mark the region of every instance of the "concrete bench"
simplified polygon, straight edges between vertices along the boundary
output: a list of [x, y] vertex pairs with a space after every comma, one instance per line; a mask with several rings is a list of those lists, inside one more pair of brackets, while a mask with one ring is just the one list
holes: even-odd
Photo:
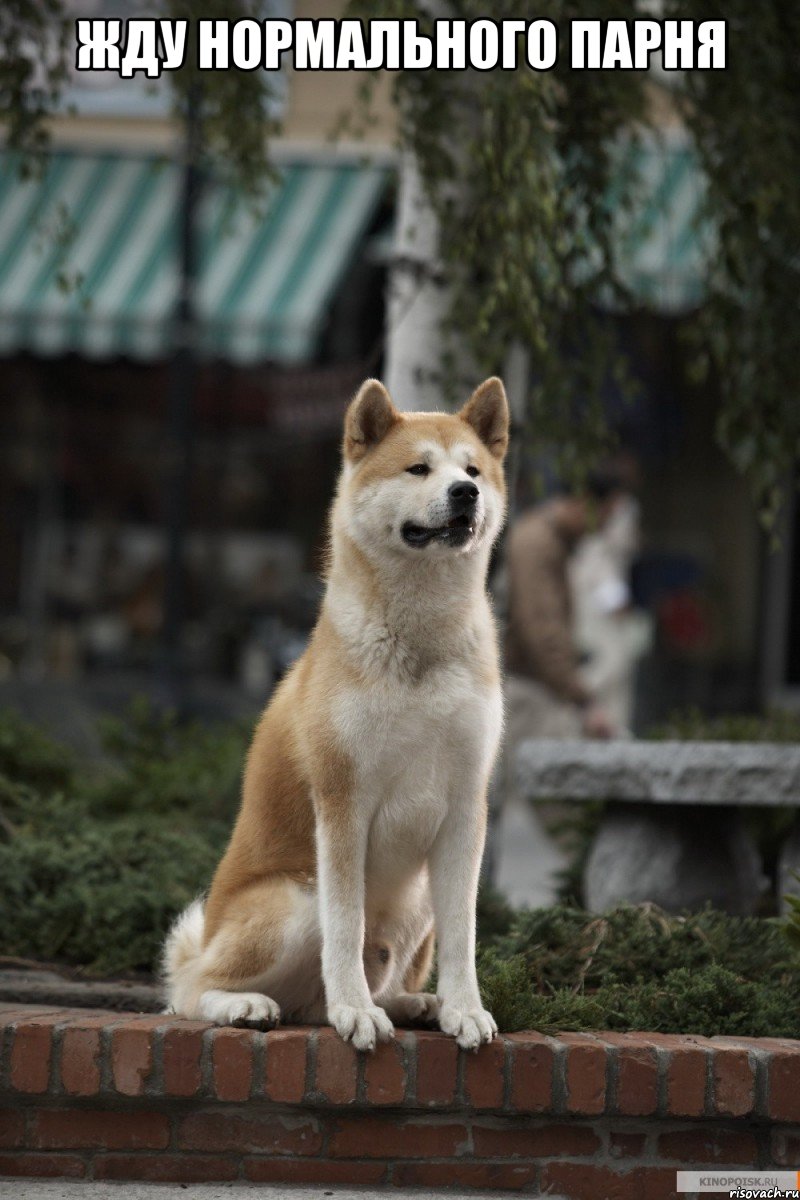
[[[573, 802], [608, 801], [587, 861], [584, 878], [584, 898], [588, 908], [600, 912], [620, 902], [653, 902], [672, 912], [700, 907], [707, 902], [733, 913], [752, 914], [767, 884], [758, 850], [742, 819], [742, 807], [800, 806], [800, 747], [765, 743], [594, 741], [529, 740], [520, 745], [516, 763], [520, 788], [530, 799]], [[800, 866], [800, 826], [796, 824], [779, 856], [779, 894], [800, 890], [792, 875]]]

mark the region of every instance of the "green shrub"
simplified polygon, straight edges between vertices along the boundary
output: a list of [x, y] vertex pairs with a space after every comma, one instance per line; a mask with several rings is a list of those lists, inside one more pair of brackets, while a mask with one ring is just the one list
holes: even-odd
[[710, 717], [695, 707], [672, 713], [663, 724], [654, 727], [644, 736], [653, 740], [796, 743], [800, 741], [800, 714], [786, 710], [771, 710], [763, 714], [726, 714]]
[[135, 700], [124, 718], [105, 718], [100, 724], [102, 743], [111, 763], [91, 784], [88, 795], [93, 811], [100, 813], [160, 813], [172, 818], [179, 813], [190, 813], [199, 819], [211, 818], [232, 819], [237, 809], [242, 768], [250, 731], [242, 724], [207, 726], [194, 722], [180, 723], [172, 713], [158, 713], [144, 699]]
[[780, 987], [744, 979], [719, 964], [706, 966], [695, 972], [681, 967], [657, 980], [606, 984], [592, 992], [576, 992], [562, 987], [547, 995], [531, 990], [523, 956], [506, 959], [491, 950], [480, 958], [480, 982], [483, 999], [494, 1015], [501, 1030], [535, 1029], [544, 1033], [605, 1029], [616, 1031], [646, 1030], [651, 1032], [688, 1033], [704, 1036], [776, 1036], [796, 1038], [800, 1035], [800, 1021], [797, 1015], [797, 988], [788, 996]]
[[173, 718], [160, 716], [138, 701], [125, 719], [104, 721], [102, 731], [107, 762], [76, 768], [67, 752], [10, 713], [0, 713], [0, 949], [0, 953], [40, 957], [82, 967], [89, 973], [148, 972], [156, 966], [163, 935], [173, 917], [208, 884], [226, 844], [235, 810], [247, 731], [238, 727], [179, 726]]
[[600, 916], [565, 906], [519, 912], [508, 932], [495, 940], [496, 947], [506, 958], [521, 955], [527, 960], [538, 991], [560, 987], [594, 989], [612, 980], [630, 983], [658, 979], [681, 967], [696, 971], [708, 965], [721, 964], [746, 977], [759, 979], [779, 977], [788, 959], [788, 948], [781, 922], [776, 919], [734, 917], [712, 909], [683, 916], [669, 916], [653, 905], [627, 905]]
[[198, 830], [170, 828], [162, 821], [154, 824], [136, 817], [114, 818], [104, 822], [93, 821], [83, 807], [65, 805], [58, 815], [64, 821], [44, 822], [9, 844], [0, 844], [0, 914], [3, 953], [39, 957], [81, 966], [89, 973], [111, 973], [152, 970], [158, 961], [159, 948], [171, 918], [207, 885], [226, 842], [226, 827]]
[[66, 787], [72, 779], [75, 764], [71, 752], [10, 709], [0, 709], [0, 775], [12, 780], [24, 782], [32, 786]]
[[478, 965], [483, 996], [503, 1029], [535, 1028], [545, 1032], [561, 1029], [638, 1029], [705, 1034], [800, 1037], [800, 959], [792, 953], [782, 923], [775, 919], [737, 918], [712, 910], [674, 918], [651, 906], [625, 906], [600, 916], [564, 906], [517, 913], [507, 930], [484, 942]]
[[[12, 714], [0, 714], [0, 953], [38, 957], [73, 965], [91, 974], [151, 971], [156, 966], [164, 933], [175, 914], [207, 887], [226, 842], [234, 811], [247, 734], [243, 728], [182, 726], [138, 704], [126, 718], [103, 724], [107, 762], [86, 766]], [[672, 918], [650, 906], [625, 907], [597, 917], [571, 905], [518, 913], [488, 888], [479, 898], [479, 975], [483, 996], [502, 1029], [646, 1029], [673, 1033], [800, 1036], [800, 958], [786, 934], [796, 929], [797, 917], [786, 926], [776, 919], [734, 918], [712, 911]]]

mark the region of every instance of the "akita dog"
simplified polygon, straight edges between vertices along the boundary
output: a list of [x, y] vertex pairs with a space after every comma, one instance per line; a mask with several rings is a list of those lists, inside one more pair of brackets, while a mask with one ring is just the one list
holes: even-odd
[[[435, 1021], [463, 1047], [472, 1049], [496, 1035], [496, 1023], [482, 1005], [475, 970], [475, 905], [486, 820], [486, 791], [501, 732], [502, 704], [496, 635], [486, 591], [487, 561], [506, 512], [502, 464], [508, 445], [508, 407], [502, 382], [494, 377], [483, 383], [457, 415], [399, 412], [380, 381], [365, 381], [345, 417], [342, 471], [330, 519], [330, 550], [325, 599], [308, 648], [278, 688], [257, 726], [246, 763], [241, 811], [205, 903], [197, 901], [178, 918], [165, 943], [164, 966], [169, 1005], [179, 1014], [223, 1024], [273, 1025], [283, 1016], [299, 1022], [328, 1023], [361, 1051], [393, 1036], [393, 1022]], [[424, 992], [433, 957], [434, 931], [438, 947], [438, 996]]]

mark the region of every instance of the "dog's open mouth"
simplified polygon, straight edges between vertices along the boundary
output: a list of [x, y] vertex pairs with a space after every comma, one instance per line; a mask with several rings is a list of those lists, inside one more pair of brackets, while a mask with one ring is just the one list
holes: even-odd
[[437, 541], [457, 546], [462, 545], [472, 537], [476, 530], [476, 523], [474, 515], [461, 514], [450, 519], [445, 525], [436, 527], [428, 527], [419, 525], [412, 522], [407, 522], [402, 526], [401, 533], [404, 540], [408, 545], [415, 547], [423, 547], [433, 541]]

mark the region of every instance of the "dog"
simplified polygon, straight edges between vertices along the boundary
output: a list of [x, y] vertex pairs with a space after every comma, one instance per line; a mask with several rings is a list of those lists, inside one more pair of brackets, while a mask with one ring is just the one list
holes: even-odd
[[[480, 1000], [475, 965], [475, 908], [486, 821], [486, 792], [501, 733], [502, 705], [497, 639], [486, 590], [490, 551], [505, 518], [504, 459], [508, 445], [509, 413], [503, 383], [490, 377], [457, 414], [399, 412], [381, 382], [367, 379], [345, 412], [342, 471], [330, 517], [329, 558], [321, 613], [305, 652], [280, 684], [256, 728], [246, 763], [240, 814], [205, 903], [197, 900], [178, 918], [167, 937], [163, 965], [169, 1005], [177, 1014], [223, 1024], [271, 1027], [282, 1017], [305, 1023], [329, 1023], [359, 1050], [367, 1051], [393, 1036], [393, 1023], [433, 1022], [468, 1050], [492, 1039], [498, 1028]], [[425, 992], [434, 953], [434, 928], [438, 954], [438, 995]]]

